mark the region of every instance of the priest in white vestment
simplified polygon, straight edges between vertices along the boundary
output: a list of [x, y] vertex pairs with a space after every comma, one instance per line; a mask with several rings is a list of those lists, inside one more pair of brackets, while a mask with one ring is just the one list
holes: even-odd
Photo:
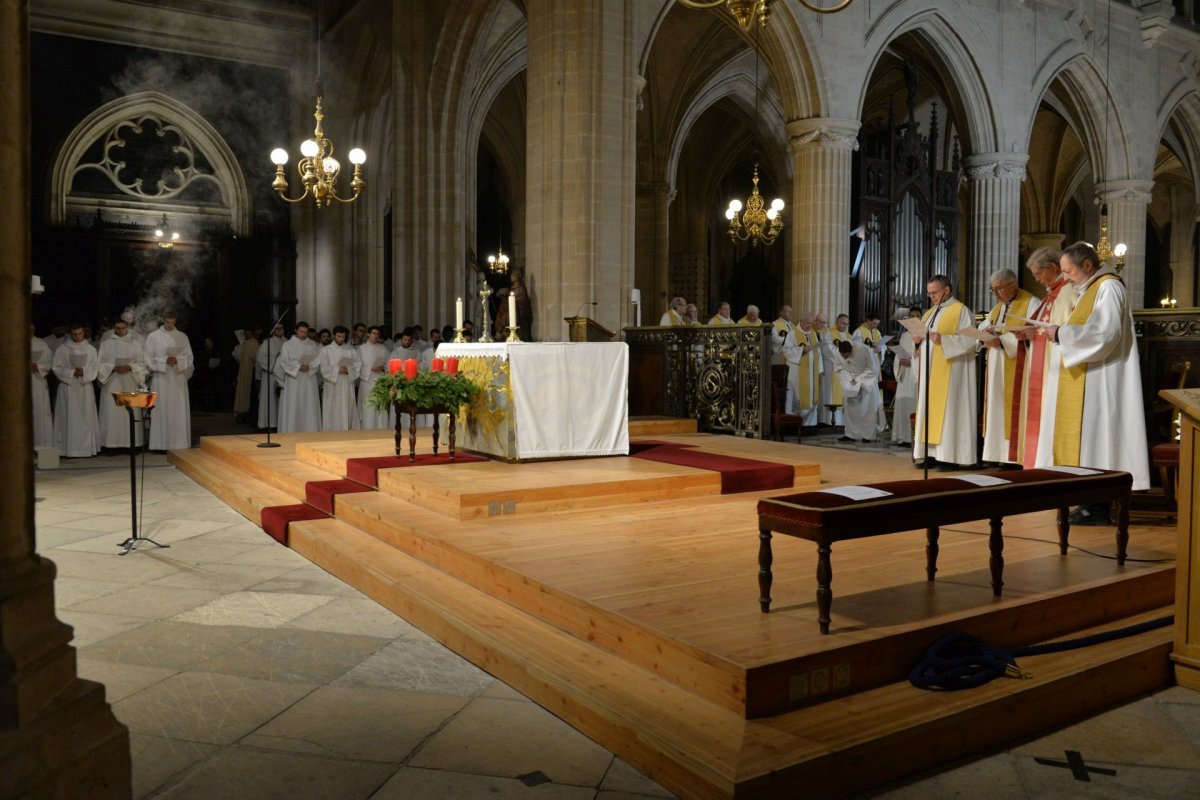
[[52, 352], [48, 345], [34, 334], [36, 329], [31, 324], [31, 355], [32, 421], [33, 444], [34, 448], [52, 448], [56, 446], [53, 419], [47, 381], [47, 376], [52, 370]]
[[839, 341], [835, 358], [835, 372], [843, 391], [844, 403], [845, 438], [856, 441], [872, 442], [885, 430], [886, 426], [881, 390], [875, 369], [875, 361], [868, 347], [860, 341]]
[[737, 324], [754, 324], [761, 325], [763, 322], [760, 316], [760, 310], [758, 306], [752, 304], [747, 306], [746, 314], [738, 320]]
[[993, 464], [1020, 464], [1018, 451], [1020, 400], [1025, 373], [1026, 347], [1008, 327], [1020, 325], [1017, 320], [1027, 319], [1035, 296], [1018, 287], [1016, 274], [1005, 267], [994, 272], [990, 279], [991, 290], [997, 301], [979, 330], [998, 337], [983, 344], [987, 349], [985, 394], [983, 462]]
[[381, 342], [381, 329], [373, 324], [367, 331], [367, 340], [358, 349], [361, 366], [358, 389], [358, 404], [362, 429], [378, 429], [394, 427], [394, 410], [377, 410], [370, 405], [368, 401], [376, 379], [386, 374], [388, 369], [389, 353], [386, 346]]
[[[959, 329], [974, 326], [973, 312], [953, 296], [949, 278], [936, 274], [926, 284], [932, 307], [922, 316], [929, 336], [916, 335], [912, 338], [917, 346], [918, 392], [914, 438], [914, 458], [919, 466], [924, 466], [927, 458], [941, 470], [950, 471], [977, 463], [977, 385], [974, 359], [977, 339], [956, 335]], [[925, 426], [926, 396], [928, 392], [929, 421], [927, 445]]]
[[285, 344], [283, 324], [277, 324], [268, 338], [260, 344], [255, 356], [255, 371], [259, 386], [257, 421], [256, 427], [261, 430], [276, 430], [279, 416], [281, 383], [273, 370]]
[[297, 323], [293, 336], [284, 344], [274, 367], [274, 374], [283, 387], [280, 398], [277, 431], [281, 433], [308, 431], [319, 431], [321, 422], [318, 383], [320, 345], [309, 337], [310, 329], [307, 323], [302, 321]]
[[731, 317], [731, 308], [729, 302], [721, 302], [716, 313], [709, 320], [707, 324], [711, 326], [718, 325], [731, 325], [735, 324]]
[[[913, 424], [912, 415], [915, 414], [918, 393], [917, 370], [914, 363], [916, 348], [912, 334], [905, 329], [901, 334], [895, 349], [893, 365], [897, 388], [893, 397], [893, 414], [891, 426], [891, 440], [898, 445], [911, 445], [913, 441]], [[908, 316], [912, 319], [920, 319], [922, 315], [919, 308], [910, 308]]]
[[818, 314], [813, 321], [819, 337], [822, 359], [820, 404], [818, 414], [818, 422], [825, 425], [840, 426], [844, 424], [843, 411], [844, 397], [841, 383], [836, 374], [835, 366], [838, 349], [838, 342], [845, 341], [849, 342], [852, 338], [849, 332], [849, 317], [845, 314], [838, 314], [833, 328], [828, 328], [824, 314]]
[[[111, 336], [101, 342], [99, 350], [98, 378], [101, 384], [101, 395], [99, 399], [99, 417], [101, 446], [105, 448], [130, 448], [129, 413], [126, 408], [116, 405], [112, 397], [112, 393], [136, 391], [147, 386], [148, 367], [142, 343], [134, 338], [127, 321], [119, 318], [114, 324]], [[134, 448], [143, 445], [142, 420], [142, 409], [134, 409]]]
[[54, 412], [55, 444], [61, 454], [67, 457], [91, 457], [100, 451], [96, 398], [93, 382], [97, 378], [98, 355], [94, 347], [87, 341], [82, 325], [74, 325], [69, 328], [70, 337], [55, 350], [52, 362], [53, 371], [59, 382], [56, 394]]
[[320, 357], [320, 368], [323, 379], [322, 418], [322, 430], [342, 431], [356, 429], [360, 426], [359, 408], [355, 395], [355, 385], [359, 378], [362, 366], [357, 349], [349, 343], [349, 329], [338, 324], [333, 331], [334, 341], [322, 349]]
[[796, 380], [794, 400], [794, 412], [802, 417], [801, 424], [806, 427], [813, 427], [818, 424], [820, 403], [820, 382], [823, 366], [819, 336], [813, 325], [813, 315], [805, 313], [801, 315], [798, 326], [794, 331], [795, 340], [800, 352], [800, 357], [796, 367]]
[[156, 450], [185, 449], [191, 447], [190, 404], [188, 382], [194, 370], [194, 358], [188, 337], [176, 328], [176, 318], [172, 312], [163, 315], [162, 326], [147, 335], [145, 344], [146, 358], [151, 375], [151, 390], [159, 395], [150, 416], [149, 449]]
[[795, 327], [792, 321], [793, 309], [785, 304], [779, 311], [779, 316], [772, 324], [769, 342], [771, 355], [771, 365], [787, 365], [786, 397], [784, 411], [789, 414], [795, 414], [798, 371], [802, 350], [797, 341]]
[[659, 326], [677, 326], [686, 324], [683, 318], [686, 316], [687, 302], [685, 298], [681, 297], [676, 297], [672, 299], [669, 307], [660, 319]]
[[[1081, 241], [1065, 249], [1059, 259], [1062, 271], [1081, 293], [1065, 325], [1048, 327], [1045, 334], [1058, 343], [1061, 355], [1053, 448], [1055, 464], [1127, 471], [1133, 475], [1133, 491], [1149, 489], [1149, 469], [1140, 368], [1133, 322], [1124, 283], [1109, 265], [1101, 266], [1094, 248]], [[1090, 522], [1077, 516], [1089, 516], [1089, 508], [1072, 513], [1071, 524]]]

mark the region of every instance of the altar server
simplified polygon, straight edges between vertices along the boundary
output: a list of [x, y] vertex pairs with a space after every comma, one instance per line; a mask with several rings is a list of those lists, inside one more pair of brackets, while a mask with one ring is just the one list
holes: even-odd
[[[1053, 455], [1055, 464], [1120, 470], [1132, 473], [1134, 491], [1149, 489], [1149, 470], [1139, 361], [1132, 318], [1124, 283], [1110, 265], [1101, 266], [1095, 250], [1087, 243], [1079, 242], [1065, 249], [1059, 258], [1062, 271], [1081, 293], [1065, 325], [1048, 327], [1045, 334], [1059, 344], [1061, 356], [1055, 417]], [[1071, 524], [1087, 524], [1096, 513], [1091, 509], [1080, 509], [1072, 514]]]
[[82, 324], [74, 324], [69, 327], [69, 338], [55, 350], [52, 362], [53, 371], [59, 382], [56, 394], [54, 411], [55, 443], [61, 454], [68, 457], [91, 457], [100, 451], [95, 388], [92, 382], [97, 378], [98, 355], [94, 347], [88, 342]]
[[310, 329], [306, 322], [297, 322], [293, 336], [283, 346], [274, 367], [274, 374], [283, 387], [279, 402], [278, 432], [320, 431], [321, 413], [317, 381], [319, 370], [320, 346], [309, 337]]
[[163, 315], [162, 325], [147, 336], [145, 344], [146, 358], [152, 378], [150, 388], [159, 395], [151, 415], [148, 447], [152, 450], [182, 449], [191, 447], [190, 404], [187, 384], [194, 371], [194, 358], [188, 337], [176, 327], [176, 317], [172, 311]]
[[[951, 471], [961, 466], [972, 466], [977, 462], [976, 382], [974, 357], [977, 339], [956, 335], [956, 331], [973, 325], [974, 319], [972, 311], [953, 296], [949, 278], [943, 275], [935, 275], [926, 283], [931, 306], [922, 319], [928, 330], [928, 337], [914, 336], [918, 374], [918, 398], [916, 414], [914, 457], [920, 467], [928, 457], [941, 470]], [[925, 439], [925, 411], [927, 390], [929, 415], [928, 444]], [[923, 375], [928, 361], [929, 367], [928, 379]]]
[[[98, 378], [101, 384], [101, 395], [99, 399], [99, 418], [101, 446], [107, 448], [130, 448], [129, 416], [126, 408], [116, 405], [111, 395], [116, 392], [136, 391], [146, 385], [148, 368], [142, 344], [133, 337], [128, 322], [120, 318], [114, 324], [111, 336], [101, 342], [99, 353]], [[134, 409], [135, 426], [133, 447], [142, 446], [142, 409]]]
[[1008, 328], [1009, 324], [1017, 325], [1016, 318], [1024, 319], [1028, 317], [1033, 295], [1018, 287], [1016, 275], [1011, 269], [1000, 269], [992, 274], [990, 281], [991, 290], [997, 301], [980, 329], [999, 337], [984, 344], [988, 348], [985, 390], [984, 439], [982, 460], [993, 463], [1018, 463], [1017, 443], [1019, 431], [1020, 398], [1025, 371], [1026, 348]]
[[393, 411], [387, 410], [375, 410], [368, 401], [376, 379], [387, 373], [389, 355], [388, 350], [381, 340], [381, 328], [373, 325], [367, 330], [367, 341], [358, 348], [361, 367], [358, 390], [358, 405], [362, 428], [367, 429], [388, 428], [394, 426]]
[[868, 347], [860, 341], [838, 341], [838, 354], [835, 359], [835, 370], [843, 390], [844, 404], [845, 439], [873, 442], [886, 428], [882, 396], [875, 368], [875, 362]]
[[322, 430], [333, 430], [342, 431], [360, 428], [359, 411], [355, 396], [355, 385], [360, 375], [362, 366], [357, 349], [348, 342], [349, 331], [346, 327], [339, 325], [333, 329], [333, 342], [322, 349], [319, 363], [323, 380], [322, 407]]
[[52, 368], [52, 352], [47, 344], [35, 335], [35, 328], [31, 325], [31, 345], [32, 419], [33, 444], [34, 448], [45, 447], [55, 447], [55, 434], [47, 378]]

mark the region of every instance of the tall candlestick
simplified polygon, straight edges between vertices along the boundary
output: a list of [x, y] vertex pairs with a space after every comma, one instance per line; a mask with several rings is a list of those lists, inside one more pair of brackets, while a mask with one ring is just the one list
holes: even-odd
[[463, 314], [463, 302], [461, 297], [456, 299], [456, 329], [461, 329], [464, 327], [463, 322], [464, 317]]
[[508, 323], [510, 326], [519, 327], [517, 319], [517, 311], [515, 294], [510, 291], [508, 295], [508, 315], [509, 319]]

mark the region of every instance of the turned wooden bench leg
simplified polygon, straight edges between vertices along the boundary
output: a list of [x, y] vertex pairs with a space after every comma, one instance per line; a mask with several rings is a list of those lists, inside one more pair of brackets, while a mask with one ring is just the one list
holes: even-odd
[[932, 526], [927, 529], [927, 543], [926, 547], [927, 563], [926, 569], [928, 581], [934, 581], [937, 570], [937, 560], [939, 552], [939, 545], [938, 545], [940, 530], [938, 526]]
[[1059, 540], [1060, 554], [1065, 556], [1068, 551], [1068, 543], [1070, 527], [1069, 520], [1069, 507], [1062, 507], [1057, 510], [1056, 522]]
[[831, 613], [832, 593], [831, 588], [832, 574], [830, 557], [831, 546], [827, 544], [818, 544], [817, 591], [817, 602], [819, 615], [818, 619], [821, 633], [828, 634], [831, 620]]
[[1129, 536], [1128, 530], [1129, 520], [1129, 495], [1113, 501], [1113, 515], [1117, 521], [1116, 541], [1118, 565], [1123, 566], [1126, 561]]
[[1004, 565], [1003, 552], [1004, 544], [1002, 534], [1002, 518], [996, 516], [990, 520], [989, 550], [991, 554], [990, 563], [993, 592], [994, 596], [1000, 596], [1003, 584], [1002, 578]]
[[770, 593], [773, 578], [771, 568], [773, 557], [771, 542], [772, 534], [769, 529], [760, 529], [759, 535], [760, 543], [758, 558], [759, 568], [758, 577], [760, 592], [760, 606], [762, 613], [768, 613], [771, 600]]

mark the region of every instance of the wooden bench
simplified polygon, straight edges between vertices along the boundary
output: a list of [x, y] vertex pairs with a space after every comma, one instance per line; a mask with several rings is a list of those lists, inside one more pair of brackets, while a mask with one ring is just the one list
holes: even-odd
[[[1003, 564], [1002, 517], [1052, 509], [1059, 510], [1057, 519], [1060, 553], [1067, 554], [1070, 505], [1112, 502], [1118, 520], [1116, 538], [1118, 564], [1124, 566], [1128, 540], [1128, 514], [1132, 477], [1126, 472], [1095, 470], [1086, 476], [1050, 469], [1032, 469], [990, 475], [945, 477], [877, 483], [858, 487], [834, 487], [760, 500], [757, 509], [759, 520], [759, 573], [761, 612], [769, 613], [772, 578], [772, 531], [812, 541], [818, 545], [817, 596], [820, 632], [828, 634], [832, 599], [831, 547], [835, 542], [927, 528], [927, 580], [935, 579], [940, 526], [982, 519], [990, 519], [990, 561], [993, 595], [1001, 595]], [[847, 488], [877, 490], [887, 494], [863, 500], [836, 493]], [[969, 481], [998, 479], [1006, 482], [984, 486]]]

